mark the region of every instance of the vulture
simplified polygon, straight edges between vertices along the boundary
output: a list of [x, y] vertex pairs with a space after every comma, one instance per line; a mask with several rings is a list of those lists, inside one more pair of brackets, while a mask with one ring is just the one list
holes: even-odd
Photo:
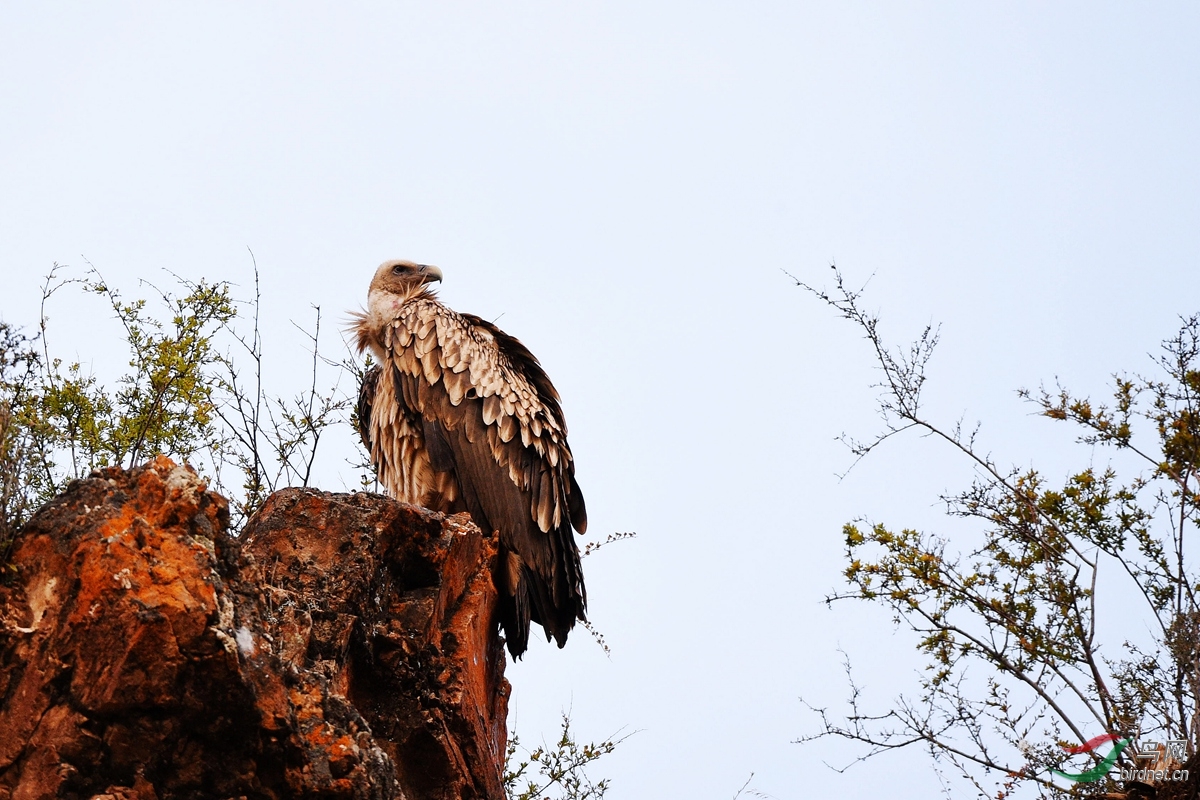
[[443, 280], [439, 268], [396, 259], [381, 264], [370, 283], [367, 311], [353, 316], [359, 353], [369, 349], [375, 363], [364, 375], [357, 410], [359, 431], [383, 487], [395, 499], [445, 513], [467, 512], [484, 533], [498, 532], [500, 557], [494, 578], [500, 598], [500, 622], [510, 654], [518, 659], [527, 648], [531, 620], [562, 648], [576, 621], [585, 621], [586, 593], [573, 530], [586, 531], [585, 501], [574, 475], [574, 465], [559, 395], [536, 358], [521, 342], [480, 317], [456, 312], [441, 303], [429, 284]]

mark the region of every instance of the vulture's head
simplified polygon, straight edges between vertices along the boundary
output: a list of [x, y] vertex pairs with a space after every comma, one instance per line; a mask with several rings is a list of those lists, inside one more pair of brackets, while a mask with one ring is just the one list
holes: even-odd
[[366, 313], [353, 313], [351, 317], [359, 352], [370, 347], [380, 363], [385, 358], [381, 330], [395, 319], [401, 308], [406, 302], [423, 292], [428, 292], [426, 285], [434, 281], [442, 281], [442, 274], [438, 267], [418, 264], [405, 260], [393, 260], [385, 262], [378, 267], [369, 287], [367, 309]]
[[406, 260], [389, 260], [379, 266], [370, 285], [369, 296], [375, 296], [378, 292], [397, 296], [403, 301], [420, 291], [424, 285], [436, 281], [440, 282], [443, 276], [440, 270], [435, 266], [417, 264]]

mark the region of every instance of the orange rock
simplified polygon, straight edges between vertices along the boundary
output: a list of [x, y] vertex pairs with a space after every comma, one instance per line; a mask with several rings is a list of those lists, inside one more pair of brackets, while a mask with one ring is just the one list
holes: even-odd
[[507, 692], [491, 576], [496, 546], [465, 518], [447, 518], [378, 496], [286, 490], [271, 497], [240, 540], [228, 538], [228, 506], [189, 470], [161, 457], [136, 470], [105, 469], [73, 484], [25, 525], [13, 553], [16, 576], [0, 587], [0, 798], [103, 797], [160, 800], [201, 797], [307, 798], [501, 798]]
[[496, 623], [496, 598], [491, 572], [496, 556], [496, 541], [483, 537], [465, 514], [449, 517], [368, 494], [336, 495], [289, 488], [273, 495], [248, 526], [242, 540], [245, 552], [253, 554], [264, 585], [272, 589], [273, 624], [283, 643], [282, 651], [294, 658], [300, 653], [325, 674], [370, 726], [376, 741], [396, 764], [397, 777], [407, 796], [426, 798], [503, 798], [502, 775], [505, 754], [508, 684], [503, 675], [505, 658]]

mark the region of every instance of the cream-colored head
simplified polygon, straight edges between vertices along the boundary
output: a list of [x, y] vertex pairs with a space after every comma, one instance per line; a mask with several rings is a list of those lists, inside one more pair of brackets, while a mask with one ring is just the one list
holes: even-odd
[[368, 294], [368, 313], [378, 325], [395, 317], [401, 306], [414, 297], [429, 290], [425, 288], [428, 283], [442, 280], [442, 274], [438, 267], [418, 264], [405, 260], [389, 260], [380, 265], [371, 282]]
[[407, 298], [418, 292], [425, 284], [436, 281], [440, 282], [443, 277], [440, 269], [434, 266], [417, 264], [406, 260], [388, 260], [379, 266], [370, 284], [369, 295], [378, 292], [385, 292]]
[[432, 298], [433, 294], [426, 284], [442, 280], [442, 273], [436, 266], [418, 264], [405, 260], [389, 260], [378, 267], [369, 287], [366, 313], [356, 313], [351, 316], [359, 351], [370, 347], [379, 361], [384, 359], [382, 329], [396, 320], [406, 302], [420, 296]]

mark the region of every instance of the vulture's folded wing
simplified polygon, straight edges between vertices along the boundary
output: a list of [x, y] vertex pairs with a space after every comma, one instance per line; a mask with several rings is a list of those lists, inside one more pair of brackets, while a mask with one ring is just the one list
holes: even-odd
[[512, 626], [505, 625], [514, 652], [522, 652], [529, 619], [541, 623], [561, 647], [575, 621], [585, 619], [586, 594], [572, 529], [586, 529], [586, 507], [574, 475], [574, 466], [557, 393], [535, 358], [520, 342], [477, 317], [457, 314], [431, 299], [406, 304], [399, 317], [384, 332], [384, 343], [391, 360], [390, 380], [380, 381], [379, 394], [386, 383], [421, 420], [419, 435], [429, 470], [455, 476], [460, 501], [480, 525], [500, 532], [503, 559], [500, 571], [514, 602]]

